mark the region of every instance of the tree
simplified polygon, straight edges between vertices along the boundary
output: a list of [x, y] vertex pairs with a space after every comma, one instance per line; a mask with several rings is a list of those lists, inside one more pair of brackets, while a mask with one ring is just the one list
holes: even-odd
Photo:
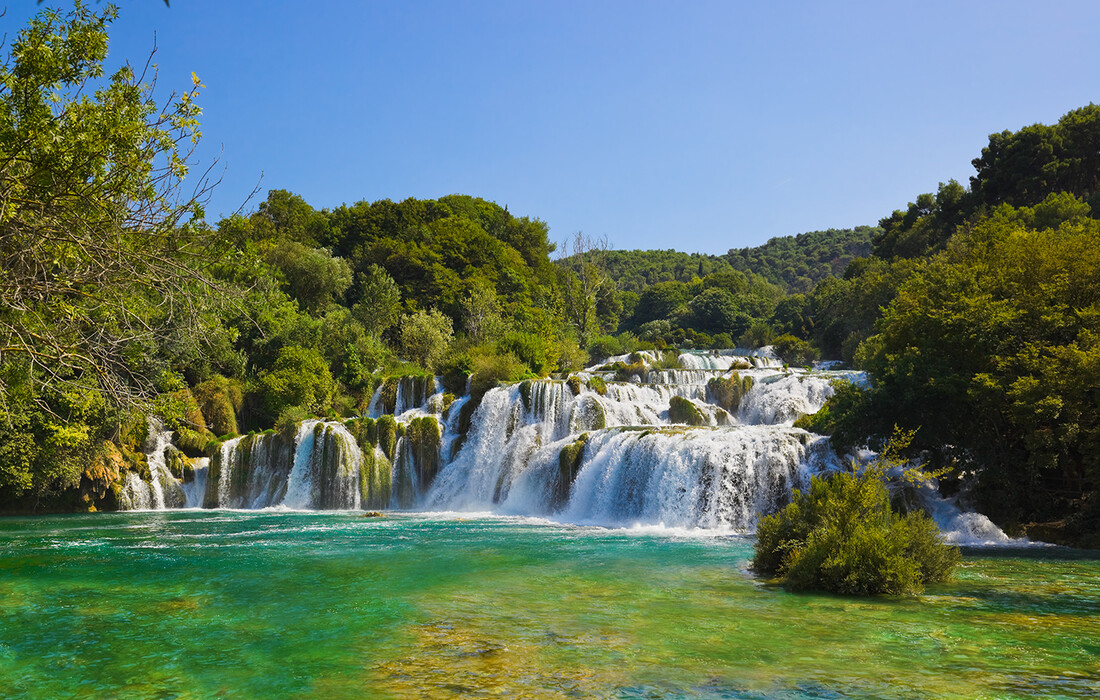
[[611, 292], [611, 281], [606, 269], [604, 260], [608, 245], [606, 238], [594, 239], [578, 231], [570, 242], [563, 245], [561, 258], [559, 262], [559, 282], [567, 321], [574, 329], [581, 346], [586, 348], [590, 339], [598, 330], [598, 303], [601, 297]]
[[435, 309], [428, 311], [418, 311], [405, 317], [400, 329], [401, 344], [405, 357], [427, 369], [433, 369], [435, 364], [442, 356], [453, 336], [453, 326], [450, 318]]
[[317, 316], [324, 312], [331, 304], [341, 298], [352, 282], [352, 272], [347, 262], [323, 248], [310, 248], [298, 242], [285, 240], [277, 243], [269, 252], [267, 257], [270, 263], [281, 270], [285, 279], [287, 292], [298, 301], [301, 308], [312, 315]]
[[155, 76], [138, 75], [128, 63], [104, 82], [102, 63], [107, 53], [107, 28], [117, 15], [112, 5], [95, 13], [79, 2], [66, 17], [50, 9], [41, 12], [18, 36], [0, 67], [0, 365], [18, 363], [42, 385], [58, 385], [91, 380], [118, 403], [152, 392], [151, 377], [158, 367], [146, 361], [150, 349], [173, 328], [191, 323], [205, 306], [201, 297], [209, 282], [203, 271], [214, 239], [203, 223], [201, 202], [209, 186], [205, 175], [190, 195], [180, 189], [199, 135], [195, 98], [202, 86], [196, 76], [191, 87], [158, 106], [153, 97]]
[[401, 292], [394, 280], [386, 272], [382, 267], [372, 263], [364, 272], [359, 274], [357, 286], [361, 300], [353, 308], [353, 314], [375, 338], [380, 337], [382, 333], [394, 325], [400, 316]]

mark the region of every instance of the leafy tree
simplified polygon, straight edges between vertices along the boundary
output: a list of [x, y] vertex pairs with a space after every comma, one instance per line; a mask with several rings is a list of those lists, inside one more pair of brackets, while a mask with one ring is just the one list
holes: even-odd
[[733, 295], [725, 287], [710, 287], [690, 301], [691, 317], [694, 328], [709, 333], [726, 333], [740, 335], [749, 325], [750, 320], [748, 315], [740, 309]]
[[1071, 511], [1100, 484], [1100, 354], [1100, 222], [1092, 219], [1067, 221], [1056, 229], [1028, 230], [1010, 216], [998, 215], [983, 222], [903, 283], [886, 311], [878, 331], [859, 352], [875, 381], [864, 406], [854, 405], [870, 422], [865, 429], [882, 436], [893, 423], [919, 430], [913, 448], [931, 451], [943, 463], [977, 474], [977, 496], [986, 512], [1003, 522], [1052, 519]]
[[442, 356], [452, 338], [453, 330], [451, 319], [437, 310], [433, 309], [429, 311], [418, 311], [404, 318], [400, 326], [400, 335], [402, 350], [406, 358], [425, 368], [431, 369]]
[[327, 413], [336, 387], [327, 362], [317, 350], [298, 346], [289, 346], [281, 349], [270, 369], [259, 373], [258, 384], [262, 407], [271, 422], [288, 407], [299, 407], [315, 414]]
[[158, 106], [153, 97], [154, 84], [126, 65], [104, 81], [102, 63], [107, 53], [107, 28], [117, 15], [112, 5], [96, 13], [78, 2], [68, 16], [46, 9], [18, 34], [0, 68], [0, 259], [0, 363], [27, 362], [39, 382], [54, 385], [90, 378], [119, 403], [150, 392], [150, 379], [160, 368], [141, 360], [170, 327], [190, 324], [204, 304], [195, 303], [209, 281], [201, 272], [209, 259], [218, 257], [211, 232], [201, 224], [204, 180], [193, 195], [180, 195], [191, 151], [199, 136], [195, 99], [201, 86], [196, 77], [192, 86]]
[[357, 290], [360, 300], [352, 309], [354, 315], [373, 336], [377, 338], [396, 323], [400, 316], [401, 308], [401, 292], [397, 285], [382, 267], [373, 264], [357, 276]]
[[612, 283], [603, 262], [607, 247], [607, 239], [594, 239], [578, 231], [573, 237], [571, 254], [568, 245], [563, 247], [562, 258], [559, 262], [559, 281], [566, 318], [574, 330], [582, 346], [587, 346], [590, 339], [599, 329], [598, 308], [601, 298], [611, 294]]
[[341, 298], [352, 282], [352, 272], [347, 262], [337, 257], [333, 257], [329, 250], [321, 248], [311, 248], [291, 240], [281, 240], [268, 253], [268, 260], [282, 272], [286, 282], [286, 290], [306, 312], [316, 316]]

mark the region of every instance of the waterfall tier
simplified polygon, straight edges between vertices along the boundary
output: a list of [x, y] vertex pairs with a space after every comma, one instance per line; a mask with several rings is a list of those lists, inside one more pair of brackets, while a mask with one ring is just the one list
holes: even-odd
[[[563, 379], [539, 379], [491, 389], [479, 398], [444, 396], [440, 379], [426, 376], [387, 379], [375, 393], [367, 415], [343, 421], [306, 420], [290, 436], [271, 432], [226, 439], [209, 460], [192, 460], [185, 475], [169, 467], [173, 450], [168, 432], [150, 430], [149, 475], [127, 474], [122, 506], [137, 509], [184, 507], [252, 509], [275, 507], [344, 510], [390, 508], [496, 512], [547, 517], [565, 522], [608, 525], [659, 524], [674, 527], [751, 531], [761, 515], [773, 512], [789, 501], [791, 489], [805, 486], [812, 474], [841, 467], [826, 438], [792, 427], [796, 418], [819, 411], [839, 381], [866, 381], [858, 372], [789, 370], [766, 352], [712, 351], [673, 353], [644, 352], [614, 358]], [[990, 541], [997, 533], [942, 500], [935, 503], [936, 519], [968, 528]]]

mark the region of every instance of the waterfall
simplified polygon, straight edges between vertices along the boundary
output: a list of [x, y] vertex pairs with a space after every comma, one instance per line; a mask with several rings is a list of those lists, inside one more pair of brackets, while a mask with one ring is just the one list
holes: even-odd
[[[747, 532], [753, 530], [759, 518], [789, 503], [791, 489], [805, 487], [811, 475], [841, 467], [826, 438], [792, 427], [799, 417], [819, 411], [840, 381], [864, 383], [861, 372], [787, 368], [768, 349], [637, 353], [609, 358], [604, 363], [559, 379], [534, 379], [490, 389], [480, 397], [443, 395], [441, 379], [428, 376], [388, 378], [377, 389], [364, 416], [346, 420], [305, 420], [289, 436], [270, 432], [227, 439], [207, 458], [186, 460], [170, 444], [171, 433], [150, 429], [149, 474], [126, 473], [120, 499], [126, 508], [204, 507], [356, 510], [379, 508], [484, 511], [548, 517], [565, 522], [617, 526], [641, 524]], [[1005, 536], [985, 518], [942, 499], [933, 487], [921, 501], [956, 542], [1000, 542]]]

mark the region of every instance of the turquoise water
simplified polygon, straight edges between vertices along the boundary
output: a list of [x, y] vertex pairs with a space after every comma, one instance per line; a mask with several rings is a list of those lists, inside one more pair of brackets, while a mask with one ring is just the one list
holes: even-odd
[[513, 519], [397, 514], [374, 520], [357, 513], [170, 512], [0, 519], [0, 695], [7, 698], [352, 698], [486, 697], [745, 698], [1100, 697], [1100, 559], [1055, 549], [968, 552], [954, 582], [933, 588], [922, 598], [851, 599], [819, 595], [793, 595], [762, 584], [747, 571], [751, 540], [573, 527]]

